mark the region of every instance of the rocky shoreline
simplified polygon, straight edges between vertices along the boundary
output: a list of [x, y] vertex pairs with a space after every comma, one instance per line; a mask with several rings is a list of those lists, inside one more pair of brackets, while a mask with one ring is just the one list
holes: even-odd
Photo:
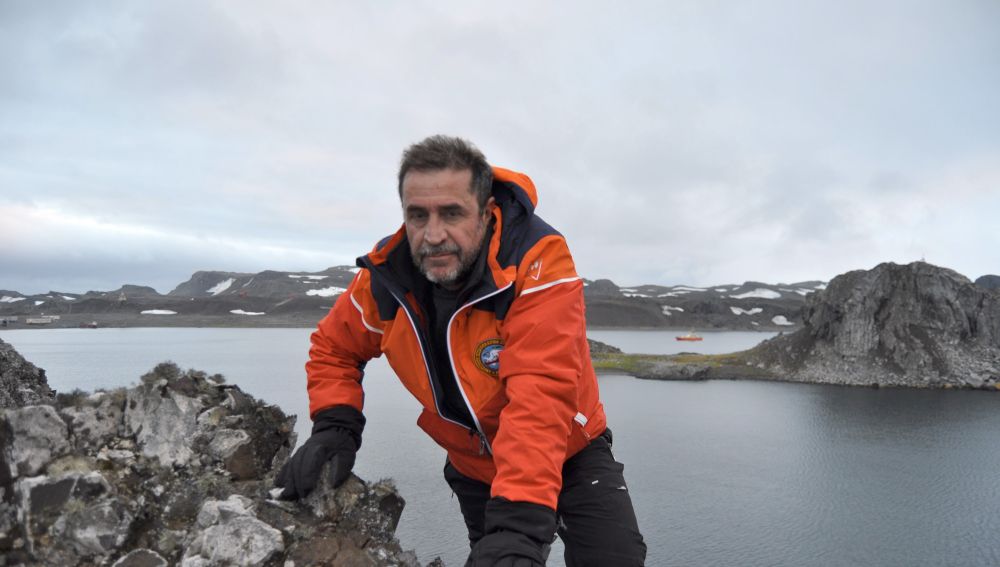
[[803, 313], [804, 325], [799, 331], [774, 337], [747, 351], [720, 355], [691, 355], [658, 356], [599, 353], [594, 355], [595, 367], [604, 372], [621, 372], [641, 378], [669, 380], [750, 379], [857, 386], [1000, 390], [1000, 291], [976, 285], [956, 272], [920, 262], [903, 266], [887, 263], [870, 270], [850, 272], [832, 280], [827, 289], [809, 296]]
[[[41, 372], [0, 340], [2, 391], [20, 392], [20, 398], [10, 397], [0, 415], [0, 565], [109, 565], [125, 567], [262, 565], [266, 567], [322, 565], [423, 567], [414, 554], [401, 549], [394, 533], [405, 502], [389, 479], [370, 484], [354, 476], [336, 490], [325, 481], [302, 503], [274, 500], [273, 476], [295, 445], [294, 417], [255, 399], [221, 378], [163, 363], [142, 377], [139, 385], [126, 389], [52, 395]], [[443, 564], [437, 559], [426, 566]]]

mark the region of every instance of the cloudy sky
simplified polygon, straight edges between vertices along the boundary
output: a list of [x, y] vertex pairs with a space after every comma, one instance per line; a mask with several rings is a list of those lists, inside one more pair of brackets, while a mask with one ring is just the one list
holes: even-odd
[[886, 261], [905, 263], [923, 258], [971, 277], [1000, 272], [1000, 7], [995, 0], [801, 2], [478, 2], [48, 1], [0, 1], [0, 288], [24, 292], [108, 290], [130, 282], [168, 291], [198, 270], [255, 271], [266, 269], [316, 271], [352, 261], [401, 222], [394, 177], [402, 148], [432, 133], [459, 135], [476, 142], [492, 163], [529, 173], [540, 190], [539, 214], [566, 235], [584, 277], [612, 279], [621, 285], [648, 283], [700, 285], [821, 279]]

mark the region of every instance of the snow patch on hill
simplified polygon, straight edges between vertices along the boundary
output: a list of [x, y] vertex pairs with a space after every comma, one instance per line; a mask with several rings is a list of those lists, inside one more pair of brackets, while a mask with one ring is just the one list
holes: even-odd
[[306, 295], [313, 296], [327, 297], [331, 297], [342, 293], [346, 291], [346, 288], [332, 286], [332, 287], [325, 288], [306, 291]]
[[774, 299], [778, 299], [782, 296], [779, 292], [772, 290], [761, 288], [757, 288], [753, 290], [742, 294], [732, 295], [728, 296], [731, 298], [740, 299], [751, 298]]
[[234, 277], [229, 279], [225, 280], [206, 290], [207, 293], [211, 293], [213, 296], [218, 295], [223, 292], [230, 288], [235, 281]]

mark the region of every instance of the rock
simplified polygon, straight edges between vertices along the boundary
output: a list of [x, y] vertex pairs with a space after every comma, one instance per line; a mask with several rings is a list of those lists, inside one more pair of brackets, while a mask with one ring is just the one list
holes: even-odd
[[281, 532], [256, 518], [252, 510], [252, 504], [249, 499], [238, 495], [232, 495], [226, 501], [210, 500], [204, 503], [197, 519], [197, 526], [203, 529], [196, 534], [194, 540], [186, 551], [181, 566], [200, 565], [223, 565], [246, 566], [255, 565], [269, 561], [285, 549]]
[[797, 332], [769, 340], [751, 351], [750, 359], [789, 380], [839, 384], [929, 387], [982, 387], [1000, 375], [1000, 295], [973, 284], [966, 278], [950, 270], [919, 262], [903, 266], [887, 263], [870, 270], [849, 272], [834, 279], [825, 290], [808, 295], [803, 313], [804, 327]]
[[27, 361], [9, 344], [0, 339], [0, 409], [7, 408], [14, 408], [43, 403], [51, 403], [54, 393], [48, 385], [44, 371]]
[[285, 416], [276, 406], [266, 405], [216, 377], [167, 363], [156, 366], [136, 387], [91, 395], [79, 392], [57, 396], [51, 403], [4, 410], [0, 415], [0, 565], [114, 565], [122, 567], [248, 565], [421, 566], [415, 555], [401, 550], [394, 534], [404, 503], [390, 480], [369, 484], [354, 476], [338, 489], [323, 483], [305, 502], [272, 501], [273, 474], [284, 463], [295, 443], [294, 417]]
[[996, 275], [984, 275], [974, 281], [976, 285], [984, 288], [993, 290], [1000, 289], [1000, 276]]
[[84, 558], [105, 557], [120, 547], [128, 536], [134, 516], [125, 504], [118, 498], [105, 478], [96, 472], [30, 477], [20, 481], [15, 490], [21, 502], [21, 513], [28, 541], [27, 549], [45, 564], [77, 564], [67, 558]]
[[208, 448], [208, 453], [216, 459], [222, 462], [227, 470], [232, 474], [234, 479], [245, 479], [254, 477], [255, 471], [249, 434], [242, 430], [220, 429], [212, 439]]
[[591, 354], [621, 354], [622, 350], [618, 348], [599, 341], [593, 340], [588, 338], [589, 349]]
[[69, 426], [71, 438], [74, 446], [82, 448], [98, 448], [109, 442], [117, 436], [119, 429], [122, 425], [124, 399], [123, 392], [119, 391], [113, 395], [102, 392], [95, 393], [87, 399], [61, 409], [59, 413]]
[[111, 567], [167, 567], [168, 563], [166, 559], [154, 551], [147, 549], [136, 549], [123, 556], [113, 563]]
[[0, 441], [0, 464], [5, 463], [13, 478], [36, 475], [43, 471], [46, 465], [53, 459], [69, 452], [70, 446], [67, 427], [54, 408], [48, 405], [38, 405], [16, 409], [4, 410], [0, 415], [0, 431], [8, 432]]
[[180, 377], [170, 376], [176, 369], [161, 364], [143, 378], [142, 384], [128, 392], [124, 414], [124, 424], [127, 433], [135, 438], [144, 456], [157, 459], [164, 465], [187, 465], [194, 455], [190, 443], [197, 430], [197, 418], [203, 407], [202, 401], [182, 393], [186, 386]]

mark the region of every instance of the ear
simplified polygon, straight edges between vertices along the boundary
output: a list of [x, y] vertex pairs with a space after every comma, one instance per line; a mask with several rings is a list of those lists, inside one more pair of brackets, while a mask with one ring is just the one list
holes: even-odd
[[493, 215], [493, 210], [496, 206], [494, 197], [490, 196], [483, 208], [483, 214], [484, 218], [489, 218]]

